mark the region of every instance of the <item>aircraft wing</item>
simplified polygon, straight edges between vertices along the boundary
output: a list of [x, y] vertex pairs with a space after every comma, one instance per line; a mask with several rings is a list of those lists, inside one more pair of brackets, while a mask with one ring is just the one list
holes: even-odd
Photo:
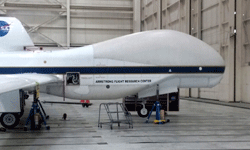
[[28, 89], [33, 88], [38, 84], [40, 85], [49, 83], [60, 82], [61, 80], [57, 77], [53, 75], [41, 74], [32, 73], [28, 73], [26, 74], [22, 74], [4, 75], [0, 75], [0, 94], [3, 93], [15, 90], [22, 89]]

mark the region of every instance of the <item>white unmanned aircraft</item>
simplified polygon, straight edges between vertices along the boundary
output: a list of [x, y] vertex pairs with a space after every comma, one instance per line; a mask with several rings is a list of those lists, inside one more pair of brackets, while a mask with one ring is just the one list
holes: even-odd
[[212, 47], [200, 40], [184, 33], [170, 30], [159, 30], [142, 32], [124, 36], [84, 47], [76, 48], [68, 50], [50, 51], [24, 51], [24, 46], [34, 46], [34, 45], [21, 23], [18, 19], [9, 17], [0, 17], [0, 82], [0, 112], [2, 112], [1, 121], [2, 125], [9, 128], [17, 125], [19, 117], [16, 113], [24, 109], [20, 106], [19, 89], [28, 90], [35, 87], [38, 84], [42, 86], [41, 91], [58, 96], [63, 96], [73, 99], [115, 99], [137, 94], [139, 98], [153, 96], [157, 93], [162, 94], [177, 92], [178, 88], [211, 88], [218, 84], [221, 80], [224, 74], [225, 66], [223, 59]]

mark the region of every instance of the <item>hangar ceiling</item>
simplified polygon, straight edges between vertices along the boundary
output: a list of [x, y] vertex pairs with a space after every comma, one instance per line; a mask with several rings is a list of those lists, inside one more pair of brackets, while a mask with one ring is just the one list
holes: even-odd
[[59, 0], [2, 0], [0, 3], [0, 12], [1, 16], [10, 16], [18, 18], [22, 23], [28, 32], [35, 44], [39, 46], [56, 46], [63, 47], [82, 46], [102, 41], [116, 37], [132, 33], [133, 31], [133, 0]]

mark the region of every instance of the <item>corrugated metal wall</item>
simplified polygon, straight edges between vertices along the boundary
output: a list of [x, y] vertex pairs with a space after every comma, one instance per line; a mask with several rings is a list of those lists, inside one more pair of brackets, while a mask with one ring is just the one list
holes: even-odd
[[241, 99], [244, 102], [250, 102], [250, 1], [248, 0], [239, 0], [241, 1], [237, 1], [237, 21], [236, 25], [237, 29], [236, 53], [236, 88], [239, 94], [237, 95], [237, 99]]
[[233, 55], [234, 49], [234, 37], [232, 37], [230, 42], [230, 32], [233, 32], [234, 26], [234, 0], [227, 0], [223, 1], [219, 0], [212, 0], [208, 1], [204, 0], [191, 0], [191, 35], [192, 35], [202, 40], [211, 46], [221, 54], [225, 61], [227, 67], [226, 68], [225, 74], [223, 79], [219, 85], [213, 88], [193, 89], [191, 91], [191, 97], [197, 97], [213, 99], [219, 99], [225, 101], [233, 101], [234, 99], [234, 53]]
[[190, 5], [188, 1], [170, 0], [171, 1], [163, 0], [162, 3], [162, 29], [168, 29], [177, 30], [189, 34], [189, 5]]
[[142, 22], [141, 26], [142, 30], [143, 31], [147, 30], [160, 29], [161, 22], [160, 15], [161, 11], [160, 13], [160, 0], [149, 0], [147, 1], [142, 1], [141, 7], [142, 9]]
[[[184, 96], [196, 97], [212, 99], [218, 99], [224, 101], [239, 101], [250, 102], [250, 59], [250, 48], [249, 44], [250, 34], [250, 0], [169, 0], [142, 0], [141, 5], [141, 31], [156, 29], [169, 29], [181, 31], [192, 35], [202, 40], [210, 45], [221, 54], [225, 61], [226, 67], [225, 75], [220, 84], [215, 87], [210, 89], [206, 88], [196, 89], [181, 89], [181, 95]], [[161, 9], [161, 17], [156, 14], [160, 11], [156, 9]], [[158, 25], [159, 22], [162, 25]]]

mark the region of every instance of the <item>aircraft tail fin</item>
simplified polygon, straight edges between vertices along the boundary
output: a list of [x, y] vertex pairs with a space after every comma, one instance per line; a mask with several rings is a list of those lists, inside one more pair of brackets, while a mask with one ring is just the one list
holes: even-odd
[[22, 24], [19, 20], [13, 17], [0, 17], [0, 52], [17, 51], [22, 51], [24, 46], [34, 46], [33, 42], [32, 41]]

